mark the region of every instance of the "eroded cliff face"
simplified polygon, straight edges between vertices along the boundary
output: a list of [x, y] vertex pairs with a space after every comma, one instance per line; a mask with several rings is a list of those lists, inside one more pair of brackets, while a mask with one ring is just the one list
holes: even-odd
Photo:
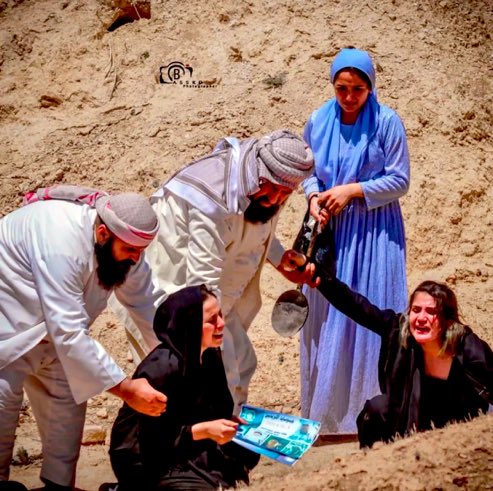
[[[112, 191], [133, 190], [149, 194], [180, 166], [209, 151], [223, 135], [258, 136], [284, 126], [301, 133], [309, 114], [332, 95], [327, 76], [331, 60], [340, 48], [351, 45], [369, 50], [377, 65], [378, 99], [398, 111], [407, 128], [412, 164], [411, 190], [402, 200], [408, 240], [408, 282], [411, 289], [425, 277], [446, 281], [456, 289], [465, 320], [492, 345], [493, 332], [489, 326], [493, 307], [493, 177], [492, 4], [488, 0], [402, 1], [253, 1], [245, 2], [153, 1], [148, 15], [108, 30], [115, 22], [116, 9], [133, 2], [46, 0], [0, 1], [0, 27], [2, 46], [0, 53], [0, 216], [18, 207], [24, 192], [57, 182], [91, 185]], [[297, 341], [278, 338], [269, 325], [273, 301], [287, 286], [269, 266], [263, 274], [264, 306], [251, 331], [259, 358], [259, 368], [252, 385], [252, 403], [297, 412], [299, 399]], [[443, 464], [459, 459], [466, 475], [469, 456], [488, 454], [474, 449], [474, 437], [460, 450], [451, 444], [463, 434], [479, 434], [485, 429], [476, 422], [443, 432], [429, 440], [430, 448], [444, 456]], [[94, 332], [128, 371], [132, 371], [122, 330], [108, 312], [94, 325]], [[297, 191], [285, 208], [279, 227], [279, 237], [288, 246], [294, 239], [304, 212], [304, 197]], [[100, 397], [91, 400], [88, 421], [108, 429], [119, 405], [117, 399]], [[310, 477], [296, 470], [290, 483], [279, 480], [285, 469], [272, 473], [257, 469], [259, 486], [310, 486]], [[416, 489], [432, 489], [424, 476], [425, 459], [414, 459]], [[321, 473], [325, 449], [316, 449], [303, 460], [313, 459], [311, 471]], [[19, 432], [29, 439], [37, 434], [28, 409]], [[400, 453], [378, 450], [384, 471]], [[340, 489], [368, 489], [361, 481], [338, 481]], [[377, 487], [407, 489], [388, 476]], [[362, 455], [356, 451], [343, 465], [357, 466]], [[105, 449], [101, 446], [101, 467], [109, 472]], [[98, 489], [92, 476], [86, 489]], [[322, 481], [316, 483], [314, 489], [323, 489]]]

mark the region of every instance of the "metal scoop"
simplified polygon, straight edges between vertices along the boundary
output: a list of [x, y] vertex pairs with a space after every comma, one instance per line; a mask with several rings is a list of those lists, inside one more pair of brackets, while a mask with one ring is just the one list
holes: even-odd
[[309, 310], [308, 302], [306, 297], [301, 291], [301, 284], [295, 289], [289, 290], [282, 293], [278, 298], [273, 308], [271, 319], [273, 329], [280, 335], [284, 337], [290, 337], [297, 333], [305, 323], [308, 316]]
[[[304, 325], [308, 316], [309, 310], [308, 302], [306, 297], [301, 291], [301, 284], [295, 289], [289, 290], [284, 292], [279, 296], [274, 305], [271, 317], [272, 326], [275, 332], [284, 337], [290, 337], [297, 333]], [[307, 213], [292, 249], [305, 255], [308, 261], [311, 256], [319, 229], [319, 225], [317, 221]], [[304, 266], [299, 269], [303, 270]]]

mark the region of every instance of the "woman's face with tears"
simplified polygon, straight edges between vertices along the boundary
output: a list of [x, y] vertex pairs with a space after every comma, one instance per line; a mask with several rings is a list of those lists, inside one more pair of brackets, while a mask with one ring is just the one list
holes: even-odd
[[219, 304], [219, 303], [216, 297], [209, 294], [203, 303], [203, 322], [201, 347], [203, 351], [208, 348], [218, 348], [221, 346], [223, 339], [223, 333], [225, 324]]

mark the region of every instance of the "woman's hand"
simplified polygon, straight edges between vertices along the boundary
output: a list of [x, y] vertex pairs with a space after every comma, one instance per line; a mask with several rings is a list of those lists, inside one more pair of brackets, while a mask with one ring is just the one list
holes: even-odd
[[325, 193], [314, 193], [309, 196], [309, 207], [310, 215], [317, 220], [320, 224], [321, 230], [327, 224], [330, 218], [330, 215], [326, 209], [321, 207], [319, 203], [320, 201], [320, 197]]
[[[365, 197], [361, 185], [358, 183], [349, 183], [351, 184], [340, 185], [323, 192], [318, 197], [318, 205], [322, 209], [319, 214], [323, 216], [322, 211], [326, 210], [329, 219], [331, 215], [337, 216], [346, 206], [349, 202], [351, 200], [358, 197]], [[322, 224], [322, 220], [319, 220], [322, 226], [326, 224]]]
[[232, 440], [236, 433], [239, 424], [240, 423], [225, 419], [215, 420], [198, 423], [192, 426], [192, 434], [194, 440], [211, 439], [220, 445], [224, 444]]

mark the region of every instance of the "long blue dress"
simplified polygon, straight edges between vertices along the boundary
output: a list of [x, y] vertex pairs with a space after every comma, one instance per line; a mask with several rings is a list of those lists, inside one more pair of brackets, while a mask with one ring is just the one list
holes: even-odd
[[[409, 184], [409, 159], [405, 130], [399, 117], [393, 110], [377, 102], [375, 96], [371, 94], [353, 126], [340, 123], [341, 110], [334, 98], [312, 114], [305, 129], [305, 139], [313, 151], [315, 159], [315, 173], [303, 183], [307, 197], [311, 192], [327, 190], [336, 185], [361, 182], [365, 197], [351, 200], [339, 215], [331, 218], [337, 263], [337, 277], [381, 308], [391, 308], [398, 312], [405, 311], [407, 295], [404, 224], [398, 199], [407, 192]], [[367, 400], [379, 393], [377, 377], [377, 364], [381, 338], [369, 330], [358, 328], [356, 324], [329, 304], [318, 291], [307, 288], [305, 292], [309, 300], [310, 314], [301, 333], [301, 407], [303, 416], [322, 422], [322, 433], [356, 433], [356, 418]]]

